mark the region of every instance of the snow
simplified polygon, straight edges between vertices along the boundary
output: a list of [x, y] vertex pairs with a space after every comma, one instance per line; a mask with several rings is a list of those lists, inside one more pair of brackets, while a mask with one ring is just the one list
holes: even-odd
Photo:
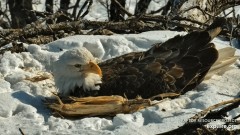
[[[19, 134], [19, 127], [27, 134], [117, 134], [115, 135], [136, 134], [148, 135], [162, 133], [176, 128], [184, 124], [187, 120], [198, 112], [210, 106], [223, 101], [232, 99], [239, 95], [240, 77], [240, 69], [232, 65], [232, 69], [228, 71], [221, 76], [215, 75], [209, 80], [203, 82], [195, 89], [175, 99], [166, 99], [155, 106], [147, 108], [131, 114], [119, 114], [112, 118], [107, 118], [92, 117], [80, 119], [65, 119], [52, 116], [52, 112], [47, 108], [41, 100], [45, 97], [50, 97], [52, 92], [56, 91], [53, 79], [51, 75], [52, 69], [52, 62], [56, 61], [60, 55], [67, 50], [82, 47], [86, 47], [96, 57], [101, 61], [130, 52], [147, 50], [153, 44], [159, 42], [163, 42], [177, 34], [187, 34], [183, 32], [163, 31], [151, 31], [138, 34], [131, 34], [106, 36], [96, 35], [78, 35], [61, 39], [45, 45], [23, 44], [30, 52], [14, 53], [6, 52], [1, 56], [0, 71], [0, 94], [0, 134]], [[28, 79], [39, 75], [49, 76], [49, 79], [37, 82], [33, 82]], [[227, 47], [229, 43], [216, 38], [213, 42], [220, 48]], [[240, 107], [229, 113], [230, 118], [240, 114]]]
[[[67, 50], [75, 48], [84, 47], [91, 51], [95, 57], [99, 59], [99, 62], [114, 57], [131, 52], [143, 51], [151, 47], [153, 43], [163, 42], [177, 34], [186, 34], [185, 32], [163, 31], [150, 31], [145, 33], [106, 36], [94, 35], [78, 35], [57, 40], [51, 43], [39, 46], [34, 44], [23, 44], [29, 52], [15, 53], [5, 52], [0, 58], [0, 134], [7, 134], [11, 135], [20, 134], [19, 128], [21, 128], [25, 134], [48, 135], [52, 135], [56, 134], [61, 135], [69, 134], [73, 135], [82, 134], [122, 135], [149, 135], [161, 133], [174, 129], [184, 124], [190, 118], [200, 111], [208, 107], [217, 103], [235, 98], [240, 94], [239, 90], [240, 86], [240, 69], [233, 65], [232, 69], [220, 76], [215, 75], [209, 80], [203, 82], [196, 88], [175, 99], [166, 99], [155, 106], [150, 107], [131, 114], [119, 114], [112, 118], [108, 117], [105, 118], [93, 117], [78, 119], [65, 119], [58, 117], [52, 116], [52, 112], [47, 108], [42, 101], [45, 97], [49, 97], [53, 95], [50, 93], [56, 91], [54, 82], [51, 74], [52, 70], [52, 63], [57, 60], [60, 55]], [[99, 0], [93, 4], [88, 15], [84, 17], [85, 19], [102, 21], [107, 20], [107, 14], [104, 6], [99, 2], [104, 0]], [[147, 12], [154, 11], [162, 7], [167, 0], [153, 0], [150, 4]], [[34, 5], [33, 8], [39, 11], [44, 11], [44, 6], [45, 0], [33, 0]], [[217, 49], [229, 46], [229, 42], [216, 38], [212, 41], [217, 45]], [[127, 0], [126, 4], [126, 8], [133, 14], [134, 8], [135, 0]], [[39, 75], [48, 77], [49, 79], [37, 82], [30, 81], [30, 79]], [[239, 115], [240, 108], [236, 108], [228, 114], [230, 118]], [[4, 10], [6, 1], [7, 0], [3, 0], [1, 5]], [[59, 8], [56, 0], [54, 11]], [[74, 4], [76, 0], [72, 0], [70, 5]], [[85, 2], [81, 1], [80, 6]], [[236, 54], [240, 55], [240, 50]], [[10, 44], [4, 47], [10, 47]], [[233, 128], [240, 128], [239, 126]]]

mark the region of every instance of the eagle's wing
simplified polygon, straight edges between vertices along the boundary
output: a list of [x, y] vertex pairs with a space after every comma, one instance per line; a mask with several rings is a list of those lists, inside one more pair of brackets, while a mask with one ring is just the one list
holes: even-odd
[[218, 57], [218, 52], [215, 48], [213, 43], [209, 43], [212, 39], [220, 33], [221, 29], [220, 26], [216, 28], [207, 31], [197, 32], [193, 32], [188, 34], [184, 36], [177, 36], [161, 44], [155, 44], [152, 48], [145, 52], [135, 52], [131, 53], [115, 58], [111, 59], [99, 64], [102, 70], [103, 74], [103, 83], [99, 92], [99, 95], [125, 95], [129, 98], [135, 98], [135, 96], [139, 95], [146, 98], [162, 93], [167, 92], [174, 92], [183, 93], [190, 90], [198, 85], [203, 79], [206, 74]]

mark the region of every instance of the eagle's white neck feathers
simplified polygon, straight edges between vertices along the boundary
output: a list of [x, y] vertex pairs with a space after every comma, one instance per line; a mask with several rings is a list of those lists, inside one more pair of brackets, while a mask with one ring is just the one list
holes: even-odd
[[99, 90], [100, 86], [95, 84], [99, 84], [102, 83], [100, 74], [89, 72], [83, 73], [84, 71], [85, 70], [75, 66], [77, 64], [81, 65], [82, 67], [86, 65], [91, 61], [92, 62], [96, 62], [96, 60], [90, 52], [85, 48], [78, 48], [80, 49], [75, 49], [67, 51], [62, 55], [60, 56], [58, 61], [56, 61], [53, 65], [53, 73], [55, 81], [55, 84], [60, 94], [67, 96], [74, 91], [74, 88], [78, 87], [82, 87], [85, 91], [90, 90]]

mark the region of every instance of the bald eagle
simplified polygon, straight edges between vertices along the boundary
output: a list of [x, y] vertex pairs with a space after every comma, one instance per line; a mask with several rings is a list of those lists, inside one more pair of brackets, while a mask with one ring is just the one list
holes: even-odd
[[110, 59], [104, 62], [98, 63], [91, 53], [87, 49], [83, 48], [74, 49], [66, 51], [54, 64], [54, 69], [53, 73], [57, 89], [58, 88], [60, 95], [65, 96], [75, 96], [80, 97], [110, 95], [120, 95], [125, 96], [128, 98], [134, 98], [139, 95], [144, 98], [148, 98], [159, 94], [169, 92], [184, 93], [196, 87], [200, 83], [201, 83], [211, 67], [216, 61], [218, 58], [218, 52], [213, 43], [209, 42], [220, 33], [222, 29], [214, 24], [204, 31], [198, 32], [192, 32], [184, 36], [179, 35], [162, 43], [158, 43], [148, 50], [144, 52], [134, 52]]

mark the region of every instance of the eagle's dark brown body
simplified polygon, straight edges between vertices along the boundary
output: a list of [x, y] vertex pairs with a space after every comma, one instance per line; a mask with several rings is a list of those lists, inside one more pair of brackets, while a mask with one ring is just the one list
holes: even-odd
[[95, 94], [85, 94], [81, 96], [85, 96], [118, 95], [126, 96], [128, 98], [134, 98], [138, 95], [144, 98], [148, 98], [159, 94], [169, 92], [184, 93], [196, 87], [200, 83], [201, 83], [208, 71], [217, 59], [218, 57], [218, 52], [215, 48], [213, 43], [209, 43], [213, 38], [218, 35], [221, 30], [220, 26], [215, 28], [213, 24], [208, 30], [200, 32], [193, 32], [188, 34], [184, 36], [177, 36], [163, 43], [156, 44], [146, 52], [134, 52], [108, 60], [99, 64], [103, 74], [103, 82], [99, 91], [94, 91]]
[[103, 74], [103, 83], [99, 92], [98, 95], [125, 95], [129, 98], [135, 98], [138, 94], [144, 98], [148, 98], [161, 93], [170, 92], [184, 93], [192, 89], [198, 85], [203, 79], [206, 74], [218, 57], [218, 53], [213, 44], [209, 43], [211, 39], [208, 32], [194, 32], [184, 36], [177, 36], [161, 44], [157, 44], [146, 52], [140, 52], [127, 54], [107, 61], [98, 65], [101, 67]]

